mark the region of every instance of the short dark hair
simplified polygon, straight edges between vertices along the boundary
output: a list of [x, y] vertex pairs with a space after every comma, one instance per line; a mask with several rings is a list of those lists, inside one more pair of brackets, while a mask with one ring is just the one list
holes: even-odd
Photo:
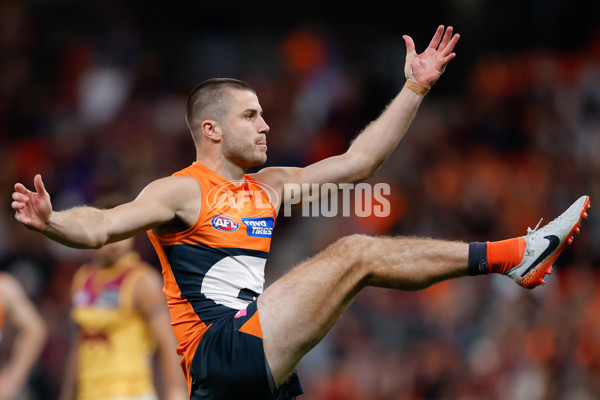
[[186, 110], [186, 121], [190, 130], [194, 132], [197, 127], [198, 122], [205, 119], [213, 119], [218, 120], [224, 117], [229, 110], [227, 102], [227, 89], [246, 90], [257, 93], [252, 87], [243, 81], [231, 78], [211, 78], [200, 83], [194, 87], [188, 98]]

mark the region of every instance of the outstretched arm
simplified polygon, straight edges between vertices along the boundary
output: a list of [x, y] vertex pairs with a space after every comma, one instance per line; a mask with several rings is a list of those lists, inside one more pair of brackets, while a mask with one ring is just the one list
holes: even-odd
[[0, 372], [0, 400], [13, 398], [26, 382], [30, 373], [44, 346], [47, 335], [47, 330], [41, 316], [16, 279], [11, 275], [4, 273], [0, 275], [0, 294], [6, 310], [6, 317], [7, 323], [13, 326], [17, 332], [9, 360]]
[[420, 105], [427, 90], [431, 88], [444, 71], [446, 66], [455, 56], [453, 50], [460, 36], [454, 33], [451, 26], [444, 30], [444, 26], [439, 26], [427, 49], [421, 54], [416, 54], [414, 42], [410, 36], [404, 35], [407, 51], [407, 60], [405, 71], [408, 81], [417, 84], [412, 86], [406, 85], [378, 118], [366, 127], [361, 134], [357, 137], [343, 157], [349, 160], [345, 163], [356, 167], [348, 167], [354, 174], [351, 181], [360, 180], [371, 176], [391, 154], [408, 129]]
[[409, 127], [427, 90], [437, 81], [450, 61], [455, 57], [454, 48], [459, 38], [459, 34], [454, 34], [452, 27], [439, 26], [427, 49], [420, 54], [416, 54], [414, 42], [410, 36], [404, 35], [407, 51], [407, 64], [405, 68], [406, 77], [409, 81], [378, 118], [367, 126], [344, 154], [328, 158], [303, 168], [266, 168], [255, 175], [257, 180], [276, 185], [283, 183], [345, 183], [361, 181], [371, 176], [391, 154]]
[[[15, 218], [30, 229], [41, 232], [51, 239], [70, 247], [81, 248], [99, 248], [106, 244], [125, 239], [166, 223], [178, 217], [185, 223], [193, 224], [199, 213], [200, 207], [200, 187], [193, 178], [173, 176], [157, 180], [151, 183], [131, 202], [123, 204], [111, 209], [101, 209], [85, 206], [77, 207], [63, 211], [53, 211], [50, 196], [46, 190], [40, 175], [36, 175], [34, 179], [35, 191], [31, 191], [18, 182], [12, 196], [12, 207], [15, 211]], [[183, 201], [194, 197], [198, 202]]]

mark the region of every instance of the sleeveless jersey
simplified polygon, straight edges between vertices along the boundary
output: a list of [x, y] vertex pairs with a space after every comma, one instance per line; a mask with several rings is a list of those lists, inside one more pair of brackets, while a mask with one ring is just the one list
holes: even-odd
[[136, 252], [130, 252], [125, 255], [114, 265], [105, 270], [93, 265], [84, 265], [76, 272], [72, 287], [72, 307], [71, 316], [74, 322], [79, 326], [82, 337], [78, 348], [77, 369], [77, 398], [83, 400], [141, 398], [146, 395], [155, 398], [152, 369], [152, 358], [155, 348], [155, 344], [143, 316], [133, 309], [132, 298], [134, 287], [139, 278], [152, 267], [142, 261]]
[[209, 325], [218, 318], [232, 315], [244, 309], [262, 293], [265, 279], [264, 272], [276, 215], [275, 210], [265, 188], [250, 177], [245, 175], [243, 182], [233, 183], [218, 175], [198, 161], [173, 175], [194, 177], [202, 188], [202, 204], [200, 214], [195, 224], [186, 230], [176, 234], [158, 235], [148, 230], [148, 235], [161, 261], [165, 292], [172, 319], [172, 324], [178, 343], [177, 353], [183, 356], [181, 363], [188, 380], [190, 363], [199, 341]]

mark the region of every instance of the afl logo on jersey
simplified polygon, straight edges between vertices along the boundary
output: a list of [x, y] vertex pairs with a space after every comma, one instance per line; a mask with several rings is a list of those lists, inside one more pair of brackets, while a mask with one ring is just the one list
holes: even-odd
[[211, 223], [214, 228], [221, 231], [228, 232], [233, 232], [237, 230], [239, 226], [235, 221], [228, 217], [223, 215], [219, 215], [212, 218]]

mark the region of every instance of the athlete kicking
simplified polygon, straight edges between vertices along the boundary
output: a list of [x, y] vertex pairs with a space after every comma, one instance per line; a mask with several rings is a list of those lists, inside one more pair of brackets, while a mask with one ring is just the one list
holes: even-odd
[[254, 89], [235, 79], [211, 79], [195, 87], [188, 100], [186, 117], [197, 152], [196, 162], [171, 176], [153, 181], [132, 201], [104, 211], [86, 206], [55, 212], [39, 175], [35, 176], [33, 193], [17, 182], [12, 203], [18, 221], [56, 241], [72, 247], [95, 248], [147, 231], [163, 266], [164, 286], [191, 399], [250, 399], [293, 398], [303, 391], [294, 370], [301, 358], [326, 335], [359, 291], [368, 285], [403, 290], [419, 290], [446, 279], [490, 273], [506, 274], [526, 289], [537, 286], [579, 227], [591, 202], [584, 195], [555, 220], [540, 229], [528, 230], [525, 236], [497, 242], [467, 243], [415, 238], [354, 235], [340, 239], [319, 254], [292, 269], [263, 292], [264, 271], [273, 225], [281, 204], [290, 200], [284, 184], [354, 183], [369, 178], [390, 155], [407, 130], [424, 96], [455, 56], [454, 48], [460, 36], [440, 25], [425, 52], [417, 55], [412, 38], [403, 36], [407, 47], [406, 84], [383, 113], [363, 130], [345, 153], [302, 168], [272, 167], [247, 176], [245, 171], [266, 161], [268, 127]]

